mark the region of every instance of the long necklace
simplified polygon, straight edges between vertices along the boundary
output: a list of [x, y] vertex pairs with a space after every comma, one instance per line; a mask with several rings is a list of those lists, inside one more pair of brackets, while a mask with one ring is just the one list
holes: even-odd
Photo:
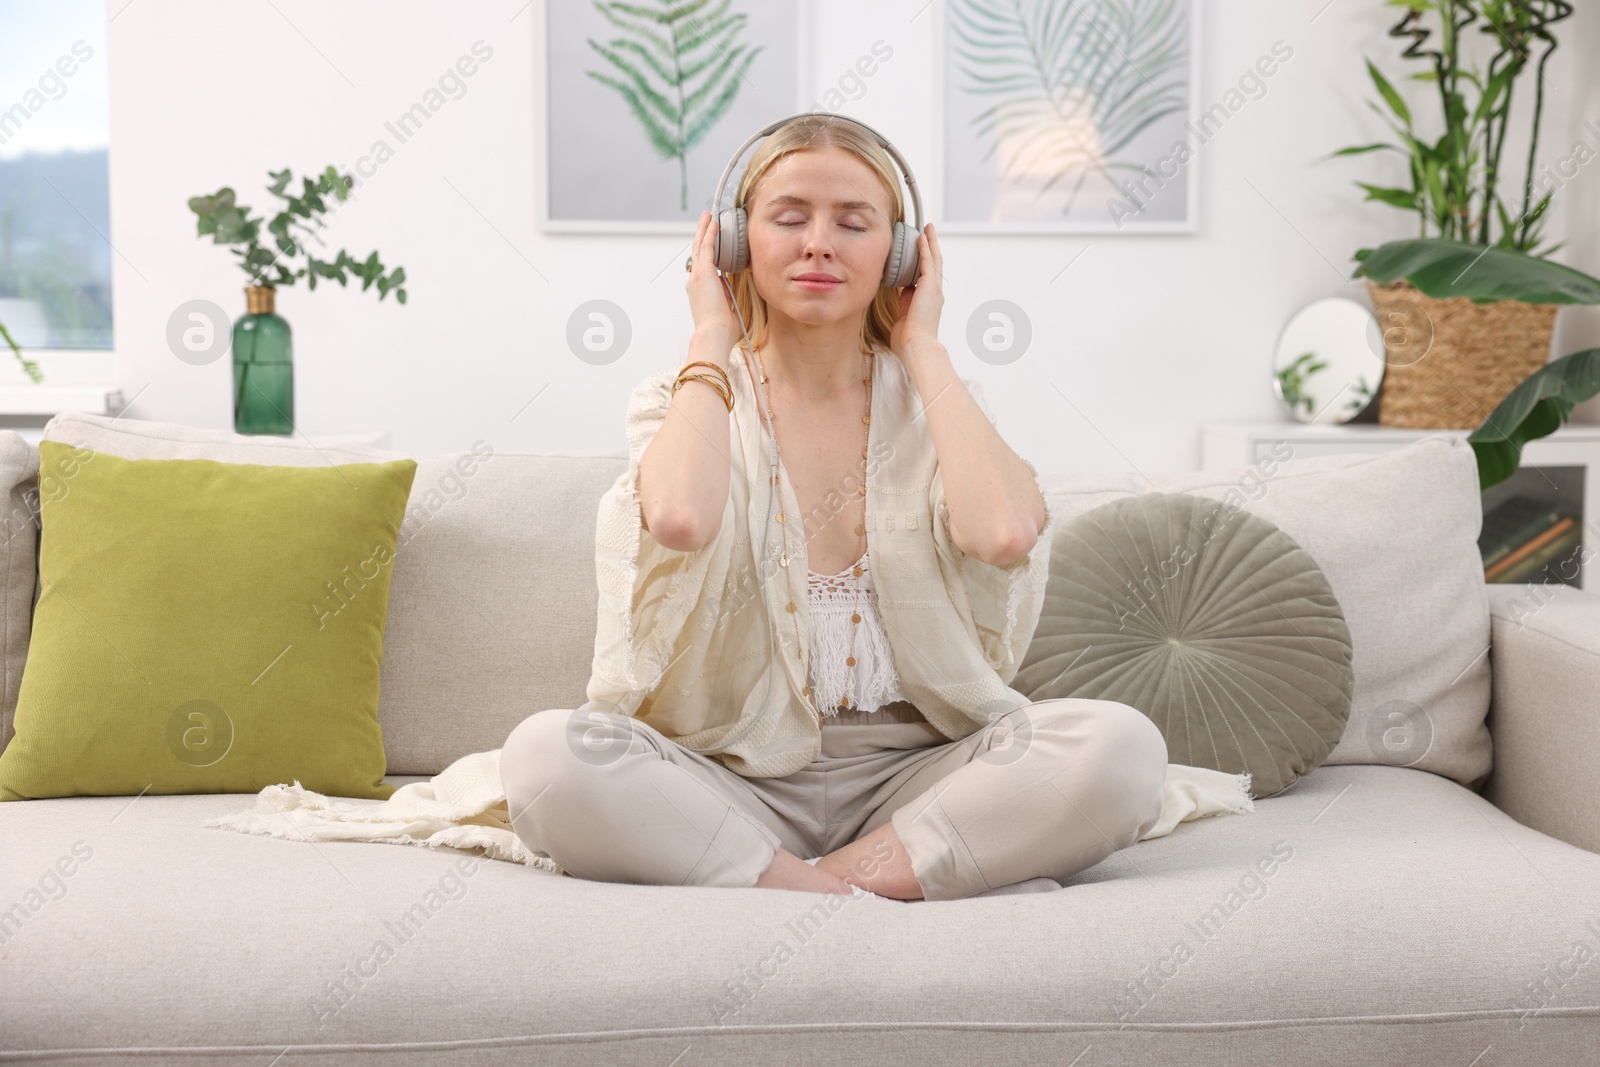
[[[861, 477], [857, 492], [863, 499], [862, 521], [854, 527], [858, 537], [857, 561], [851, 572], [855, 580], [855, 609], [851, 614], [852, 628], [851, 654], [845, 659], [847, 688], [857, 661], [855, 656], [862, 617], [864, 584], [861, 579], [865, 571], [859, 561], [865, 550], [865, 514], [866, 472], [870, 433], [871, 394], [872, 388], [871, 351], [863, 354], [863, 379], [866, 389], [866, 402], [862, 420], [864, 425], [861, 458]], [[782, 550], [780, 565], [787, 569], [789, 561], [787, 524], [784, 512], [780, 511], [776, 517], [782, 531]], [[772, 424], [776, 417], [770, 405], [770, 393], [766, 393], [769, 398], [766, 413], [768, 428], [774, 439], [776, 452], [781, 454], [781, 443], [777, 443], [775, 428]], [[795, 626], [797, 662], [801, 657], [796, 604], [792, 600], [786, 605]], [[761, 384], [769, 382], [758, 350], [755, 354]], [[842, 707], [860, 707], [846, 693]], [[779, 476], [775, 465], [771, 465], [772, 484], [779, 485]], [[802, 690], [804, 697], [812, 698], [811, 686], [807, 683]]]

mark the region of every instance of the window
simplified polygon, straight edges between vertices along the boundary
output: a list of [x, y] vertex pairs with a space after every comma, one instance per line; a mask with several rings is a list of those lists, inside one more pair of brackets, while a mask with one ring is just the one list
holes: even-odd
[[[111, 255], [108, 194], [108, 138], [109, 124], [105, 0], [52, 0], [48, 3], [0, 0], [0, 40], [5, 46], [5, 63], [0, 65], [0, 320], [23, 349], [112, 349]], [[10, 357], [0, 342], [0, 356]]]

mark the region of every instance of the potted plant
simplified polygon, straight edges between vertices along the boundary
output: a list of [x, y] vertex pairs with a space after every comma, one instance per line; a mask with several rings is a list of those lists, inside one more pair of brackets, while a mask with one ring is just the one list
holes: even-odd
[[[1547, 363], [1556, 314], [1561, 304], [1600, 304], [1600, 280], [1547, 260], [1561, 245], [1542, 247], [1541, 231], [1554, 189], [1537, 190], [1535, 169], [1545, 90], [1544, 69], [1558, 42], [1550, 27], [1573, 13], [1564, 0], [1386, 0], [1405, 11], [1388, 35], [1409, 42], [1402, 56], [1424, 64], [1409, 79], [1431, 85], [1430, 98], [1438, 104], [1439, 137], [1431, 142], [1419, 134], [1406, 99], [1369, 59], [1366, 67], [1383, 105], [1373, 104], [1399, 141], [1342, 148], [1335, 157], [1391, 150], [1408, 160], [1409, 188], [1394, 188], [1358, 182], [1368, 199], [1417, 214], [1419, 236], [1356, 252], [1356, 277], [1365, 277], [1385, 338], [1387, 368], [1380, 398], [1379, 421], [1384, 425], [1435, 428], [1477, 428], [1514, 388]], [[1533, 74], [1526, 162], [1506, 158], [1514, 92], [1526, 73]], [[1517, 164], [1522, 163], [1521, 181], [1512, 184]]]
[[[315, 182], [305, 177], [299, 197], [285, 192], [292, 179], [290, 169], [268, 173], [274, 180], [267, 190], [284, 201], [283, 209], [265, 224], [273, 249], [259, 244], [263, 219], [246, 217], [250, 208], [236, 203], [234, 190], [225, 186], [212, 195], [191, 198], [187, 205], [197, 214], [197, 235], [211, 235], [214, 243], [243, 246], [232, 249], [249, 278], [246, 314], [235, 321], [232, 332], [234, 420], [236, 433], [291, 434], [294, 418], [291, 333], [287, 322], [275, 312], [275, 288], [305, 276], [308, 288], [314, 291], [319, 277], [336, 279], [343, 287], [347, 284], [346, 271], [362, 279], [363, 292], [376, 283], [380, 302], [393, 290], [399, 303], [405, 304], [404, 269], [399, 266], [386, 276], [376, 250], [363, 261], [352, 258], [342, 249], [331, 263], [314, 257], [304, 243], [307, 238], [323, 243], [317, 231], [324, 228], [328, 194], [345, 201], [354, 182], [330, 165]], [[304, 252], [307, 265], [291, 271], [284, 260]]]

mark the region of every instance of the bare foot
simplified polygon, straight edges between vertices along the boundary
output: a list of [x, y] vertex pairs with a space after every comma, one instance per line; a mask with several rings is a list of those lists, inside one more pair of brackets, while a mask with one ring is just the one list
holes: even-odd
[[821, 858], [815, 866], [876, 895], [896, 900], [919, 900], [924, 898], [924, 892], [914, 873], [908, 853], [890, 821], [886, 822], [871, 832]]
[[779, 848], [769, 868], [758, 878], [755, 886], [759, 888], [787, 889], [826, 893], [853, 894], [852, 888], [844, 879], [813, 866], [786, 850]]

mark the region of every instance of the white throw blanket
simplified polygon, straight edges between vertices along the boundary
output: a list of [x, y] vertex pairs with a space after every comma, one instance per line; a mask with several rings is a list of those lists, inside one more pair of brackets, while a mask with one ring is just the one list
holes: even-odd
[[[527, 846], [512, 830], [499, 770], [500, 749], [464, 755], [432, 779], [400, 786], [386, 801], [332, 798], [303, 788], [300, 784], [267, 786], [259, 792], [254, 808], [209, 820], [203, 825], [302, 841], [327, 840], [366, 841], [481, 851], [486, 857], [520, 863], [558, 875], [567, 873], [548, 856]], [[1180, 822], [1218, 814], [1253, 812], [1249, 773], [1233, 774], [1178, 764], [1168, 764], [1160, 819], [1141, 840], [1165, 836]]]

